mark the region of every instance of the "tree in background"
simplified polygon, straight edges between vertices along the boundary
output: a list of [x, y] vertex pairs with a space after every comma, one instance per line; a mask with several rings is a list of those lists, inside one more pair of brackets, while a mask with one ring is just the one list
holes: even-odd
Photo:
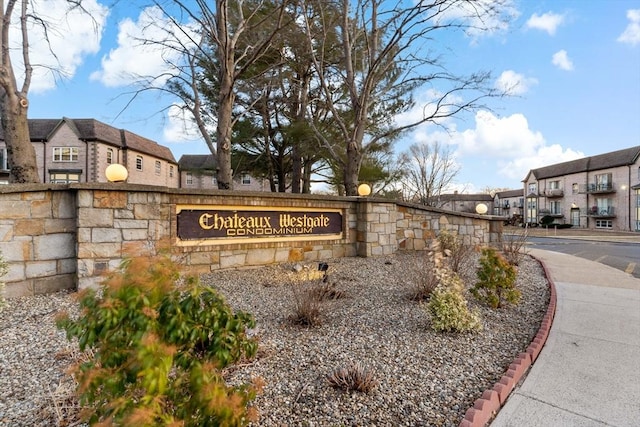
[[404, 200], [428, 205], [435, 206], [437, 197], [451, 184], [459, 172], [460, 168], [447, 146], [443, 147], [438, 141], [432, 144], [424, 143], [416, 143], [410, 146], [407, 152], [401, 154], [400, 163], [402, 164], [403, 176], [401, 180]]
[[[500, 26], [503, 20], [509, 18], [507, 9], [503, 9], [500, 1], [491, 2], [472, 0], [442, 0], [407, 2], [399, 1], [394, 4], [380, 0], [338, 0], [331, 2], [304, 1], [305, 9], [301, 17], [304, 21], [316, 78], [322, 95], [317, 99], [330, 113], [329, 119], [339, 134], [339, 139], [329, 139], [316, 124], [318, 119], [312, 115], [308, 117], [319, 139], [331, 156], [331, 160], [343, 168], [343, 182], [346, 195], [356, 195], [360, 169], [366, 152], [380, 140], [396, 137], [403, 132], [427, 122], [437, 122], [462, 112], [479, 108], [482, 98], [503, 95], [491, 85], [490, 73], [483, 72], [461, 75], [448, 71], [441, 58], [435, 35], [453, 30], [461, 30], [469, 32], [488, 31]], [[422, 114], [400, 125], [394, 119], [415, 106], [414, 91], [426, 85], [435, 88], [432, 101], [422, 107]], [[340, 51], [339, 60], [335, 63], [331, 54], [337, 45]], [[322, 33], [317, 30], [316, 25], [321, 25]]]
[[[39, 31], [49, 47], [52, 56], [57, 58], [51, 48], [49, 36], [54, 29], [54, 25], [47, 21], [47, 14], [37, 7], [47, 8], [46, 2], [36, 2], [25, 0], [10, 0], [6, 2], [0, 1], [0, 119], [7, 150], [7, 158], [10, 171], [10, 183], [37, 183], [41, 181], [39, 176], [36, 155], [30, 136], [28, 124], [28, 97], [34, 70], [30, 55], [30, 32]], [[83, 19], [91, 19], [96, 24], [90, 12], [83, 7], [82, 0], [67, 0], [67, 14], [73, 12], [81, 14]], [[21, 70], [19, 83], [11, 56], [11, 51], [20, 46], [23, 70]], [[58, 73], [57, 69], [49, 68], [49, 72]], [[14, 26], [16, 31], [11, 31]]]

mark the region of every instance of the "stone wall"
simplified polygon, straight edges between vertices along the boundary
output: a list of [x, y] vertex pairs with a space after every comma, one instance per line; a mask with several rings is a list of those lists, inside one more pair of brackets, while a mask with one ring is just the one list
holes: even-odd
[[[443, 229], [452, 230], [463, 236], [466, 242], [481, 245], [500, 240], [502, 218], [448, 212], [443, 210], [379, 199], [282, 194], [186, 190], [126, 184], [75, 184], [65, 185], [36, 184], [0, 186], [0, 252], [9, 265], [9, 273], [1, 279], [7, 283], [6, 292], [7, 297], [45, 293], [61, 289], [80, 289], [99, 285], [104, 273], [118, 267], [124, 256], [154, 252], [163, 247], [169, 247], [173, 258], [184, 266], [184, 271], [193, 274], [206, 273], [221, 269], [263, 265], [284, 262], [311, 262], [349, 256], [367, 257], [393, 254], [399, 250], [423, 250], [429, 241]], [[283, 241], [269, 239], [236, 241], [231, 243], [212, 239], [186, 243], [177, 237], [177, 206], [199, 206], [233, 206], [239, 209], [295, 209], [305, 211], [338, 210], [342, 216], [342, 235], [337, 237], [300, 237]]]

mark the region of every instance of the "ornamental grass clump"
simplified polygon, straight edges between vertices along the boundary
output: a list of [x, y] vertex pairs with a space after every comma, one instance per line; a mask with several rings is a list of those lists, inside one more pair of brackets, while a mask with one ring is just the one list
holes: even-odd
[[379, 384], [374, 371], [366, 367], [362, 363], [358, 362], [345, 367], [336, 368], [328, 375], [327, 380], [331, 386], [348, 391], [352, 390], [361, 392], [368, 393], [375, 389]]
[[435, 242], [430, 249], [434, 252], [435, 273], [438, 280], [438, 284], [432, 293], [426, 306], [428, 312], [431, 318], [431, 325], [434, 330], [438, 332], [467, 332], [481, 329], [481, 322], [478, 314], [470, 309], [464, 295], [464, 285], [460, 277], [442, 262], [442, 256], [439, 242]]
[[256, 326], [252, 316], [243, 312], [234, 313], [215, 290], [201, 285], [195, 277], [180, 281], [177, 266], [166, 256], [126, 258], [119, 272], [109, 275], [100, 290], [85, 290], [79, 296], [81, 313], [75, 320], [66, 315], [57, 319], [58, 327], [65, 330], [69, 339], [77, 339], [81, 351], [90, 350], [91, 357], [75, 366], [73, 373], [78, 385], [79, 402], [86, 408], [81, 417], [90, 424], [151, 426], [164, 425], [198, 426], [213, 425], [242, 426], [255, 419], [255, 411], [247, 406], [259, 390], [259, 382], [231, 387], [226, 384], [221, 370], [243, 358], [254, 357], [258, 342], [246, 336], [246, 329]]
[[505, 303], [516, 304], [520, 301], [521, 293], [515, 286], [516, 278], [516, 268], [511, 264], [493, 248], [483, 248], [480, 260], [480, 265], [477, 271], [478, 281], [470, 291], [477, 299], [493, 308], [499, 308], [503, 307]]

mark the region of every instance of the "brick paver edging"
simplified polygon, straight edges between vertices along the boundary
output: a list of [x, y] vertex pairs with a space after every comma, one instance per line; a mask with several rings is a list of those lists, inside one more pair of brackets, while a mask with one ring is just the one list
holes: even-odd
[[508, 370], [492, 388], [484, 391], [481, 398], [477, 399], [472, 407], [467, 410], [464, 418], [458, 427], [484, 427], [495, 417], [517, 384], [524, 379], [526, 373], [538, 357], [548, 337], [554, 317], [557, 303], [557, 297], [555, 284], [552, 280], [546, 265], [543, 261], [534, 257], [542, 267], [549, 284], [550, 298], [547, 310], [537, 334], [524, 353], [519, 354], [517, 358], [510, 364]]

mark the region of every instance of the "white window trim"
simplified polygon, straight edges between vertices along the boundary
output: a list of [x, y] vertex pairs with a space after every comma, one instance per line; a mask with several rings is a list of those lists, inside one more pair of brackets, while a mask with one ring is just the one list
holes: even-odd
[[[53, 162], [58, 163], [62, 163], [77, 162], [79, 155], [79, 151], [78, 147], [53, 147]], [[69, 150], [69, 159], [64, 161], [63, 154], [65, 150]]]

